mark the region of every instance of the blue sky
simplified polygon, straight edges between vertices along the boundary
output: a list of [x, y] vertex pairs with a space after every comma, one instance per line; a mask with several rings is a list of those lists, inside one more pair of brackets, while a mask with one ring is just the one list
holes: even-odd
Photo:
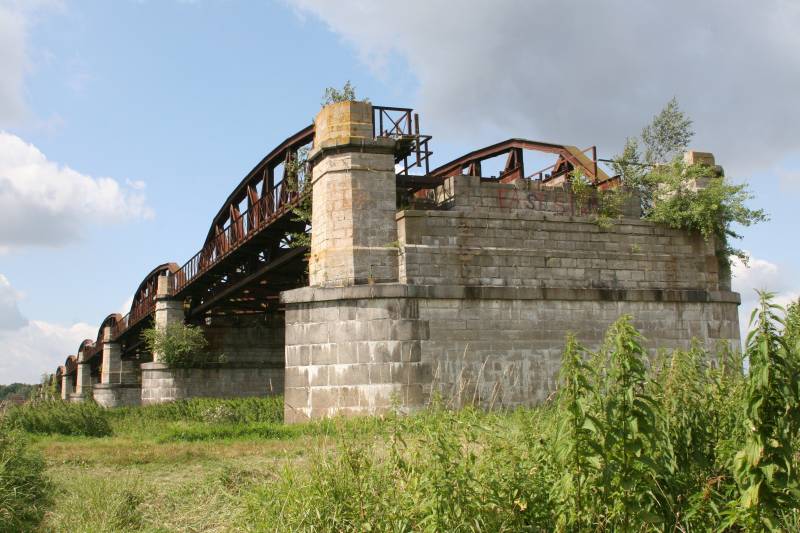
[[277, 142], [311, 122], [326, 86], [340, 86], [348, 79], [376, 104], [417, 107], [439, 162], [482, 145], [514, 136], [581, 145], [597, 144], [601, 156], [610, 157], [674, 95], [696, 123], [694, 148], [714, 152], [732, 180], [746, 180], [773, 220], [745, 230], [740, 246], [752, 253], [751, 269], [737, 268], [736, 284], [749, 306], [753, 287], [771, 287], [785, 302], [800, 295], [796, 202], [800, 191], [800, 39], [795, 32], [800, 16], [796, 2], [776, 0], [767, 8], [711, 0], [699, 8], [685, 0], [668, 7], [629, 6], [618, 0], [585, 4], [545, 2], [463, 2], [456, 14], [450, 2], [373, 3], [360, 1], [114, 0], [0, 0], [0, 227], [0, 366], [0, 383], [34, 380], [63, 361], [109, 312], [122, 311], [142, 277], [159, 262], [183, 262], [200, 248], [211, 218], [234, 185]]

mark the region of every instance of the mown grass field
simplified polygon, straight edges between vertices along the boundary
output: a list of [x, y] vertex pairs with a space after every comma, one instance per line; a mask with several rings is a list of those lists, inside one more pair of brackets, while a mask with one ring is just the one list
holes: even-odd
[[[174, 422], [160, 421], [153, 423], [127, 425], [123, 422], [114, 424], [115, 435], [111, 437], [45, 437], [37, 439], [34, 445], [46, 459], [48, 476], [55, 484], [53, 508], [46, 513], [43, 528], [52, 531], [222, 531], [233, 531], [247, 528], [242, 495], [252, 483], [269, 481], [288, 462], [306, 461], [309, 451], [330, 446], [329, 439], [318, 435], [299, 435], [288, 437], [263, 437], [257, 435], [217, 438], [213, 436], [216, 429], [224, 433], [241, 428], [241, 424], [232, 423]], [[174, 436], [187, 430], [196, 434], [208, 430], [208, 440], [181, 441]]]
[[315, 456], [334, 448], [343, 433], [360, 439], [381, 429], [377, 421], [346, 422], [341, 421], [292, 426], [283, 426], [281, 398], [272, 400], [253, 400], [250, 404], [264, 406], [254, 421], [218, 420], [215, 411], [220, 408], [236, 414], [241, 402], [204, 400], [205, 411], [191, 416], [175, 411], [158, 414], [158, 408], [112, 410], [108, 416], [113, 435], [101, 437], [52, 435], [34, 435], [30, 446], [45, 458], [47, 478], [52, 482], [52, 500], [41, 525], [42, 530], [58, 532], [139, 531], [229, 531], [265, 530], [264, 524], [256, 525], [248, 514], [247, 500], [253, 487], [273, 481], [288, 464], [298, 468]]

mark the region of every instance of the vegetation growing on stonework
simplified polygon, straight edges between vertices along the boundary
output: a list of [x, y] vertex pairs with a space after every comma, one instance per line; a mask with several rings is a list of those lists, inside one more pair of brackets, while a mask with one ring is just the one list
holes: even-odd
[[609, 229], [622, 215], [622, 208], [630, 196], [630, 192], [622, 188], [614, 188], [603, 190], [595, 188], [581, 169], [577, 169], [571, 173], [569, 183], [570, 191], [573, 195], [577, 209], [580, 213], [590, 205], [590, 200], [594, 197], [594, 208], [591, 213], [594, 222], [602, 229]]
[[208, 343], [201, 328], [193, 325], [188, 325], [181, 323], [171, 323], [164, 330], [153, 327], [146, 329], [142, 332], [142, 337], [148, 350], [152, 353], [159, 353], [161, 362], [175, 368], [197, 367], [211, 363], [220, 362], [220, 356], [215, 356], [207, 351]]
[[675, 228], [698, 232], [706, 239], [715, 238], [722, 267], [729, 267], [729, 258], [734, 255], [746, 261], [746, 254], [731, 244], [731, 240], [740, 238], [733, 228], [734, 224], [748, 226], [769, 219], [763, 209], [751, 209], [745, 204], [753, 198], [746, 184], [733, 184], [721, 173], [719, 168], [699, 163], [689, 165], [681, 158], [694, 134], [691, 121], [679, 108], [677, 101], [674, 97], [642, 132], [640, 138], [645, 151], [642, 156], [639, 139], [631, 138], [627, 139], [623, 152], [614, 159], [613, 168], [620, 175], [626, 189], [634, 192], [640, 197], [643, 217]]
[[369, 99], [358, 100], [355, 92], [355, 88], [348, 79], [342, 88], [338, 89], [334, 87], [327, 87], [325, 90], [321, 105], [325, 106], [330, 104], [348, 101], [359, 101], [368, 103]]
[[301, 200], [292, 206], [293, 222], [299, 222], [305, 226], [304, 231], [290, 233], [288, 245], [293, 248], [300, 247], [310, 247], [311, 242], [312, 194], [310, 177], [307, 173], [308, 167], [308, 149], [304, 147], [297, 151], [296, 156], [286, 163], [286, 175], [288, 190], [293, 193], [298, 192], [301, 196]]

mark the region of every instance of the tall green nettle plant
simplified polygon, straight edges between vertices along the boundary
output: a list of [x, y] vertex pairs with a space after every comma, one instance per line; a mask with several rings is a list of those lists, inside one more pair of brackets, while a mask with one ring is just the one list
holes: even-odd
[[725, 525], [740, 524], [752, 530], [783, 530], [782, 522], [789, 511], [796, 510], [800, 504], [800, 487], [798, 483], [797, 460], [793, 446], [797, 441], [800, 428], [800, 354], [780, 335], [780, 329], [786, 327], [785, 321], [776, 313], [783, 309], [772, 302], [773, 294], [760, 291], [760, 303], [751, 316], [751, 331], [748, 336], [746, 352], [750, 365], [746, 394], [746, 424], [748, 432], [744, 446], [737, 454], [734, 461], [734, 474], [739, 487], [740, 496], [736, 506], [732, 508]]
[[596, 428], [588, 413], [589, 402], [594, 393], [592, 386], [592, 371], [585, 361], [585, 350], [577, 341], [572, 333], [567, 337], [560, 373], [560, 388], [558, 398], [558, 426], [554, 441], [553, 452], [558, 468], [562, 473], [551, 496], [557, 510], [557, 528], [561, 531], [587, 530], [591, 527], [590, 513], [586, 511], [590, 506], [587, 491], [590, 476], [596, 475], [600, 463], [594, 442]]
[[655, 482], [661, 470], [653, 459], [663, 455], [659, 448], [662, 442], [657, 425], [658, 405], [647, 392], [648, 378], [644, 362], [645, 354], [641, 336], [631, 323], [631, 316], [624, 315], [609, 328], [604, 348], [609, 366], [605, 379], [605, 398], [595, 402], [600, 409], [589, 416], [595, 423], [597, 448], [600, 456], [602, 478], [598, 492], [602, 502], [605, 527], [629, 531], [637, 524], [659, 524], [662, 518], [655, 511], [657, 487]]

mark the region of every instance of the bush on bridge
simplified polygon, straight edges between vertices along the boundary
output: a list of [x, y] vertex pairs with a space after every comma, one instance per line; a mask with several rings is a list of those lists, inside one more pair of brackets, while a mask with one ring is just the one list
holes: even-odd
[[148, 350], [152, 353], [158, 353], [162, 362], [173, 368], [187, 368], [203, 366], [210, 363], [219, 362], [219, 356], [215, 357], [207, 352], [208, 343], [201, 328], [181, 323], [171, 323], [164, 330], [153, 327], [146, 329], [141, 333]]

